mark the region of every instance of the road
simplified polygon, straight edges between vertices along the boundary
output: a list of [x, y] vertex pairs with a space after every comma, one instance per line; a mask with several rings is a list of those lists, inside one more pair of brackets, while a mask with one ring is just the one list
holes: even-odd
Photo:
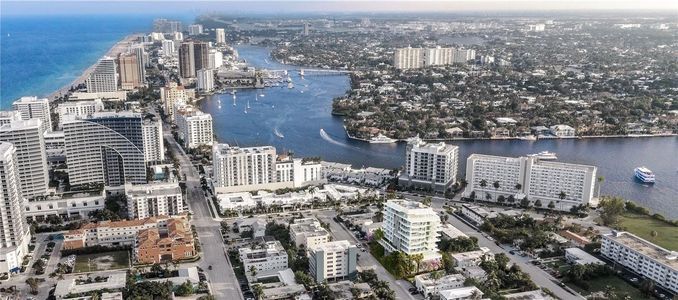
[[[373, 269], [376, 273], [379, 279], [387, 281], [392, 290], [394, 290], [397, 299], [415, 299], [419, 300], [424, 298], [421, 294], [411, 295], [408, 291], [409, 288], [413, 287], [409, 282], [402, 280], [396, 280], [368, 251], [362, 252], [359, 253], [358, 265], [364, 269]], [[316, 213], [316, 217], [320, 220], [330, 225], [331, 234], [334, 240], [347, 240], [357, 244], [361, 244], [361, 242], [343, 226], [332, 219], [337, 215], [333, 209]]]
[[[200, 183], [200, 177], [198, 171], [192, 164], [188, 157], [174, 139], [168, 126], [165, 126], [164, 131], [165, 140], [169, 142], [165, 144], [180, 162], [180, 174], [186, 176], [186, 201], [192, 213], [191, 224], [195, 226], [202, 248], [202, 257], [199, 263], [200, 267], [207, 272], [212, 289], [213, 295], [218, 299], [227, 299], [232, 300], [239, 299], [243, 299], [236, 276], [229, 262], [226, 257], [223, 241], [221, 237], [219, 221], [213, 218], [211, 214]], [[209, 270], [209, 266], [212, 266], [212, 270]]]

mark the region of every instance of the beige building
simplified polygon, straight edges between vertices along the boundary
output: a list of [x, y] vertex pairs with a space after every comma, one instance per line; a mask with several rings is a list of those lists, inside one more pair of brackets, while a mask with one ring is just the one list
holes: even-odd
[[296, 219], [293, 224], [290, 224], [290, 237], [298, 249], [301, 245], [305, 245], [306, 249], [310, 249], [310, 248], [330, 241], [330, 236], [328, 231], [322, 227], [319, 221], [315, 218], [305, 218], [301, 219]]
[[135, 89], [143, 85], [142, 80], [142, 75], [140, 72], [139, 60], [136, 53], [121, 53], [118, 57], [120, 83], [122, 90], [130, 90]]

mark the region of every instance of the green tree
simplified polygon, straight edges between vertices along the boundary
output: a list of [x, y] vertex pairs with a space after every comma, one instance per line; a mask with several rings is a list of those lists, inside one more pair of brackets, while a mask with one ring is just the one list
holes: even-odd
[[602, 185], [602, 184], [605, 180], [605, 177], [603, 176], [598, 176], [597, 178], [598, 186], [597, 197], [600, 198], [600, 193]]
[[193, 294], [194, 292], [194, 288], [192, 283], [189, 280], [185, 280], [187, 281], [178, 286], [175, 292], [176, 296], [189, 296]]
[[252, 286], [252, 291], [255, 296], [256, 299], [262, 299], [263, 293], [263, 287], [260, 285], [262, 284], [256, 284]]
[[542, 203], [539, 199], [535, 201], [534, 204], [535, 207], [540, 208], [542, 207]]
[[255, 266], [250, 266], [249, 271], [251, 275], [252, 276], [256, 276], [257, 272], [257, 270]]
[[38, 289], [39, 281], [38, 279], [33, 277], [29, 277], [25, 282], [29, 287], [30, 289], [30, 293], [34, 295], [37, 295], [38, 293]]
[[495, 181], [494, 183], [493, 181], [493, 186], [495, 190], [495, 199], [497, 198], [498, 190], [500, 187], [500, 183], [499, 181]]
[[547, 207], [552, 210], [555, 208], [555, 203], [552, 201], [550, 201]]
[[618, 224], [620, 216], [624, 213], [625, 209], [625, 204], [622, 198], [616, 197], [605, 197], [600, 201], [601, 211], [600, 216], [603, 224], [607, 226], [614, 225]]

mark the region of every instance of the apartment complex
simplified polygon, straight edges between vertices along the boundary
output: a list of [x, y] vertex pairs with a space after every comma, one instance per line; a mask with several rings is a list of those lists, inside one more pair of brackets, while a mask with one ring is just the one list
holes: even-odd
[[290, 224], [289, 232], [291, 241], [293, 241], [298, 249], [303, 244], [307, 249], [330, 241], [330, 236], [328, 231], [322, 227], [319, 221], [315, 218], [304, 218], [302, 219], [296, 219], [293, 224]]
[[205, 42], [188, 41], [181, 44], [179, 50], [179, 72], [182, 78], [196, 78], [196, 71], [208, 67], [209, 60], [208, 62], [209, 45]]
[[214, 141], [214, 137], [212, 123], [212, 116], [194, 108], [189, 105], [175, 111], [175, 118], [178, 129], [178, 136], [182, 139], [184, 147], [191, 149], [201, 146], [212, 146]]
[[48, 167], [45, 144], [43, 134], [44, 133], [41, 119], [34, 118], [27, 120], [20, 120], [0, 126], [0, 141], [13, 143], [16, 154], [16, 166], [18, 173], [18, 178], [22, 196], [26, 199], [44, 195], [49, 187]]
[[217, 28], [215, 29], [216, 43], [219, 44], [224, 44], [226, 43], [225, 38], [225, 29], [223, 28]]
[[2, 229], [2, 234], [0, 234], [0, 273], [5, 273], [18, 272], [21, 266], [24, 256], [28, 254], [28, 244], [30, 240], [30, 232], [29, 227], [23, 214], [23, 208], [25, 201], [21, 194], [19, 182], [20, 180], [15, 146], [7, 142], [0, 142], [0, 187], [0, 200], [4, 204], [0, 206], [0, 226]]
[[288, 256], [280, 241], [264, 241], [263, 239], [259, 239], [250, 247], [244, 247], [239, 249], [239, 256], [244, 266], [245, 272], [249, 272], [253, 266], [257, 272], [266, 271], [283, 270], [288, 268]]
[[215, 187], [219, 188], [238, 187], [242, 189], [234, 188], [231, 191], [244, 190], [251, 188], [262, 187], [276, 182], [275, 171], [276, 149], [271, 146], [267, 146], [242, 148], [225, 144], [218, 144], [213, 147], [213, 179]]
[[142, 130], [144, 149], [144, 158], [146, 163], [160, 163], [165, 160], [164, 139], [162, 127], [162, 123], [150, 115], [143, 118]]
[[357, 247], [345, 240], [340, 241], [328, 242], [308, 247], [309, 267], [310, 275], [318, 282], [322, 282], [326, 280], [352, 278], [357, 274], [356, 268], [357, 264]]
[[146, 229], [139, 231], [135, 242], [134, 253], [134, 258], [138, 263], [145, 264], [149, 264], [165, 262], [170, 262], [194, 257], [197, 253], [195, 249], [194, 241], [189, 224], [186, 219], [173, 218], [168, 220], [165, 228], [161, 229], [157, 227]]
[[417, 254], [424, 254], [426, 260], [439, 257], [438, 250], [436, 245], [439, 240], [440, 223], [440, 219], [433, 209], [418, 202], [403, 200], [388, 200], [384, 206], [383, 213], [383, 222], [382, 229], [384, 233], [384, 238], [379, 241], [387, 251], [401, 251], [408, 255]]
[[104, 105], [102, 99], [92, 99], [94, 100], [73, 101], [69, 101], [58, 104], [59, 128], [63, 128], [63, 122], [67, 115], [80, 116], [87, 116], [96, 112], [100, 112], [104, 110]]
[[144, 151], [142, 119], [140, 114], [128, 112], [99, 112], [86, 117], [72, 117], [64, 121], [64, 137], [70, 185], [74, 185], [90, 183], [103, 183], [109, 186], [119, 186], [128, 183], [138, 184], [146, 182], [146, 172], [144, 158]]
[[438, 47], [434, 48], [414, 48], [408, 47], [395, 49], [394, 56], [394, 67], [398, 69], [413, 69], [432, 66], [450, 65], [455, 63], [464, 64], [470, 60], [474, 60], [476, 56], [475, 50], [469, 49], [445, 48]]
[[320, 161], [301, 158], [292, 158], [290, 155], [280, 155], [276, 156], [275, 169], [277, 182], [291, 182], [295, 188], [307, 185], [323, 183], [325, 182], [322, 172], [322, 166]]
[[607, 258], [624, 266], [634, 272], [653, 281], [658, 285], [668, 290], [673, 293], [678, 293], [678, 252], [667, 250], [637, 236], [628, 232], [618, 231], [613, 232], [602, 236], [600, 253]]
[[[526, 196], [531, 202], [540, 200], [545, 208], [552, 200], [557, 210], [568, 210], [574, 206], [588, 203], [593, 197], [597, 168], [592, 166], [545, 161], [535, 157], [520, 157], [516, 158], [474, 154], [467, 159], [466, 180], [468, 184], [464, 194], [467, 197], [474, 195], [479, 199], [498, 201], [499, 197], [521, 199]], [[494, 187], [497, 182], [499, 187]]]
[[457, 146], [449, 145], [441, 142], [436, 144], [427, 143], [416, 137], [408, 143], [406, 150], [406, 156], [405, 169], [399, 179], [400, 185], [443, 191], [447, 190], [450, 186], [456, 182], [457, 176], [459, 150]]
[[213, 90], [214, 88], [214, 70], [207, 68], [196, 70], [197, 82], [196, 86], [199, 91], [205, 92], [209, 92]]
[[188, 26], [188, 29], [189, 35], [199, 35], [203, 33], [203, 25], [201, 24], [192, 24]]
[[69, 231], [64, 234], [64, 249], [75, 249], [100, 245], [108, 247], [125, 246], [134, 246], [139, 232], [146, 229], [157, 228], [164, 232], [166, 231], [170, 220], [175, 219], [179, 219], [187, 222], [186, 216], [175, 216], [171, 217], [165, 216], [153, 217], [144, 219], [113, 221], [101, 221], [97, 223], [88, 223], [77, 229]]
[[125, 193], [127, 200], [129, 219], [143, 219], [156, 216], [166, 216], [179, 215], [184, 213], [184, 203], [181, 189], [177, 183], [150, 183], [152, 184], [133, 185], [129, 184], [125, 185]]
[[93, 71], [89, 75], [86, 82], [87, 91], [91, 93], [108, 92], [113, 92], [117, 91], [118, 83], [117, 65], [115, 59], [110, 57], [105, 56], [99, 60]]
[[16, 110], [11, 110], [7, 111], [0, 111], [0, 126], [11, 123], [11, 122], [19, 120], [22, 120], [21, 112], [20, 112]]
[[21, 116], [21, 119], [26, 120], [30, 119], [35, 118], [41, 119], [44, 130], [48, 131], [52, 131], [52, 127], [51, 114], [49, 102], [47, 98], [39, 98], [32, 96], [25, 96], [27, 97], [22, 97], [14, 102], [13, 103], [13, 109], [20, 112]]
[[176, 52], [175, 44], [173, 40], [163, 40], [162, 43], [162, 52], [163, 56], [168, 56], [166, 57], [174, 56]]
[[139, 65], [141, 59], [139, 59], [135, 53], [121, 53], [118, 57], [118, 61], [120, 80], [121, 89], [126, 90], [132, 90], [136, 88], [141, 87], [143, 83], [142, 80], [141, 68], [144, 67]]
[[169, 120], [174, 121], [175, 119], [174, 113], [175, 109], [175, 105], [182, 100], [186, 102], [189, 102], [195, 99], [195, 93], [193, 89], [187, 89], [183, 86], [179, 85], [175, 82], [171, 81], [166, 85], [168, 86], [160, 88], [161, 101], [163, 104], [163, 108], [164, 112], [169, 118]]
[[50, 216], [58, 216], [66, 219], [71, 218], [75, 219], [80, 218], [87, 218], [92, 211], [105, 209], [105, 200], [104, 191], [78, 191], [38, 197], [28, 201], [25, 205], [24, 215], [28, 221], [43, 221]]

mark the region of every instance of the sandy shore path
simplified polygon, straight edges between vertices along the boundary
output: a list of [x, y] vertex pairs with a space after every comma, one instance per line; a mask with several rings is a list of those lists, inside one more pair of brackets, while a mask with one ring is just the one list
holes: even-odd
[[[88, 78], [90, 73], [95, 69], [96, 63], [87, 68], [80, 76], [75, 79], [70, 83], [51, 93], [47, 97], [50, 101], [56, 98], [60, 97], [69, 91], [72, 86], [76, 86], [84, 82]], [[141, 34], [133, 34], [125, 37], [125, 38], [118, 42], [111, 48], [108, 51], [104, 56], [117, 57], [118, 54], [122, 53], [127, 51], [131, 45], [137, 42]]]

